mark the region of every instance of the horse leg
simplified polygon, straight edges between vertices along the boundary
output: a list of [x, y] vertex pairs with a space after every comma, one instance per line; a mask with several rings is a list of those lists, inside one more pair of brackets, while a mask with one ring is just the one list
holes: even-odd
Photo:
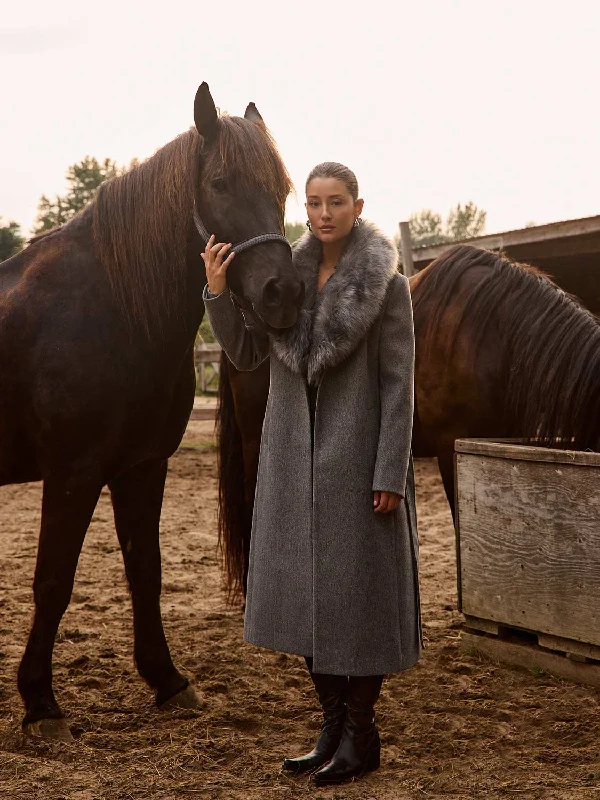
[[66, 741], [72, 738], [52, 690], [52, 656], [55, 638], [61, 619], [69, 603], [77, 564], [83, 542], [102, 487], [101, 481], [88, 481], [72, 476], [67, 478], [56, 475], [44, 479], [41, 529], [33, 587], [35, 607], [34, 619], [26, 648], [18, 672], [18, 688], [24, 702], [26, 712], [23, 722], [24, 731], [31, 735], [44, 736]]
[[438, 443], [437, 448], [437, 454], [438, 464], [445, 492], [450, 508], [452, 514], [453, 522], [455, 522], [455, 488], [454, 465], [454, 445], [455, 437]]
[[200, 706], [200, 701], [187, 680], [174, 666], [164, 632], [160, 608], [161, 580], [161, 565], [159, 535], [159, 525], [167, 467], [167, 460], [145, 462], [128, 470], [109, 482], [116, 528], [132, 598], [134, 626], [134, 655], [139, 674], [156, 692], [157, 706], [196, 708]]

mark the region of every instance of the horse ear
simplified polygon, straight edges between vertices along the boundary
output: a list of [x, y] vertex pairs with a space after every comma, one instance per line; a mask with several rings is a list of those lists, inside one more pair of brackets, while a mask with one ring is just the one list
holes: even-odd
[[264, 123], [263, 119], [253, 102], [250, 102], [247, 107], [244, 116], [244, 118], [250, 121], [255, 122], [259, 122]]
[[194, 106], [194, 120], [197, 131], [207, 143], [215, 139], [218, 131], [218, 117], [216, 108], [207, 83], [203, 82], [198, 89], [195, 97]]

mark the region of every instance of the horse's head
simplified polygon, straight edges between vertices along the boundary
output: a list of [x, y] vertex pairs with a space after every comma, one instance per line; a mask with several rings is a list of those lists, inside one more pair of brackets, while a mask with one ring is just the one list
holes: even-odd
[[[194, 109], [195, 124], [202, 141], [196, 200], [197, 211], [205, 229], [216, 236], [216, 241], [236, 244], [268, 233], [282, 235], [285, 202], [291, 188], [291, 182], [273, 141], [253, 102], [247, 107], [244, 118], [218, 115], [207, 84], [203, 82], [196, 95]], [[253, 245], [237, 253], [228, 270], [228, 285], [243, 306], [252, 310], [268, 328], [286, 328], [294, 324], [303, 298], [304, 287], [292, 262], [290, 247], [284, 241], [275, 239]]]

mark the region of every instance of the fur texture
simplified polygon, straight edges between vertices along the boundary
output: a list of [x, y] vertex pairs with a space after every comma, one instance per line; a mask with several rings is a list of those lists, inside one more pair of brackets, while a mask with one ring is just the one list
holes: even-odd
[[393, 243], [371, 223], [364, 222], [353, 230], [350, 241], [334, 273], [319, 294], [317, 290], [318, 269], [321, 258], [321, 243], [311, 232], [307, 232], [294, 247], [293, 260], [306, 286], [305, 300], [296, 324], [289, 332], [272, 338], [272, 349], [276, 356], [291, 370], [306, 375], [309, 384], [317, 386], [325, 370], [339, 364], [351, 354], [373, 324], [381, 310], [391, 278], [397, 272], [398, 256]]

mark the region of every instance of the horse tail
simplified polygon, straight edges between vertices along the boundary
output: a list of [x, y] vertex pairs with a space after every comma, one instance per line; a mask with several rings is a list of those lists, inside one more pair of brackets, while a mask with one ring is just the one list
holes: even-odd
[[245, 476], [241, 433], [236, 420], [233, 394], [230, 379], [228, 358], [223, 350], [220, 361], [219, 384], [216, 419], [217, 453], [219, 481], [218, 498], [218, 546], [225, 574], [226, 587], [229, 601], [233, 602], [241, 596], [244, 590], [244, 580], [246, 556], [245, 545], [248, 524], [245, 497]]

